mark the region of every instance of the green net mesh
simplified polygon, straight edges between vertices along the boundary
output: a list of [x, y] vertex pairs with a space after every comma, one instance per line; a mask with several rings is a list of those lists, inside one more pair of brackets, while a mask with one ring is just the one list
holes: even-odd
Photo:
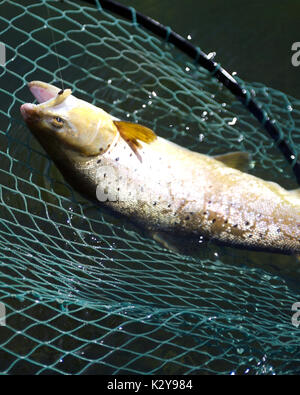
[[[0, 372], [7, 374], [27, 373], [98, 374], [201, 374], [205, 373], [264, 374], [300, 373], [299, 329], [291, 324], [291, 305], [299, 300], [299, 271], [296, 258], [219, 247], [209, 242], [202, 246], [194, 245], [193, 254], [181, 254], [168, 251], [123, 219], [114, 216], [78, 195], [66, 184], [53, 164], [27, 129], [19, 113], [20, 104], [33, 100], [25, 83], [37, 79], [61, 86], [61, 75], [66, 87], [71, 87], [75, 95], [95, 104], [121, 119], [142, 122], [164, 137], [203, 153], [220, 154], [235, 150], [251, 151], [253, 158], [252, 174], [278, 182], [289, 189], [297, 187], [290, 167], [259, 124], [239, 102], [207, 72], [198, 67], [169, 44], [156, 38], [134, 24], [82, 2], [36, 1], [7, 0], [0, 2], [0, 39], [6, 46], [6, 65], [0, 68], [0, 139], [1, 147], [0, 186], [0, 300], [6, 311], [6, 326], [0, 326]], [[273, 118], [295, 153], [300, 153], [300, 101], [262, 85], [240, 82]]]

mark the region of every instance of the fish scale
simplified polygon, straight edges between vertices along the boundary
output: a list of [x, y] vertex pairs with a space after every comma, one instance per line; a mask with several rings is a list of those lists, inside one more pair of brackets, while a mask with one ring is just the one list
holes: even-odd
[[[217, 160], [190, 151], [159, 137], [156, 141], [150, 144], [143, 144], [140, 152], [142, 163], [135, 157], [126, 142], [119, 136], [117, 143], [101, 159], [102, 166], [112, 170], [116, 177], [106, 178], [112, 193], [116, 198], [115, 202], [106, 202], [112, 208], [126, 215], [133, 215], [136, 221], [149, 228], [157, 230], [199, 234], [232, 244], [269, 250], [297, 250], [300, 237], [299, 229], [300, 217], [298, 207], [287, 203], [282, 208], [282, 201], [287, 192], [280, 187], [226, 166]], [[99, 179], [98, 185], [102, 188], [108, 186]], [[270, 188], [277, 188], [277, 193]], [[164, 152], [171, 155], [163, 155]]]
[[204, 236], [230, 245], [246, 248], [292, 254], [300, 254], [300, 191], [287, 191], [277, 184], [263, 180], [239, 170], [246, 157], [244, 153], [234, 153], [216, 157], [210, 157], [187, 149], [155, 135], [153, 131], [143, 126], [117, 120], [104, 111], [71, 95], [70, 91], [61, 92], [57, 87], [37, 81], [30, 83], [30, 89], [41, 104], [35, 105], [27, 103], [21, 107], [22, 114], [29, 128], [40, 142], [67, 180], [75, 189], [92, 199], [97, 198], [101, 203], [126, 216], [149, 230], [179, 234]]

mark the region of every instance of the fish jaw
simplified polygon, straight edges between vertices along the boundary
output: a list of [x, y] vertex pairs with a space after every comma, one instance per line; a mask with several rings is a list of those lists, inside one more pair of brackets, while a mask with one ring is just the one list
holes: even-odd
[[[60, 89], [50, 84], [40, 81], [32, 81], [28, 83], [29, 89], [39, 104], [45, 103], [49, 101], [54, 99], [60, 91]], [[38, 118], [38, 106], [34, 104], [30, 103], [26, 103], [20, 106], [20, 111], [26, 123], [29, 123], [33, 121]]]
[[21, 104], [20, 110], [23, 117], [26, 123], [29, 122], [34, 119], [36, 112], [36, 105], [35, 105], [31, 103], [26, 103], [22, 105]]
[[36, 98], [39, 103], [43, 103], [49, 100], [54, 98], [60, 91], [61, 90], [53, 85], [40, 81], [31, 81], [28, 85], [29, 88], [34, 97]]
[[103, 110], [72, 95], [71, 89], [66, 89], [62, 90], [50, 84], [39, 81], [33, 81], [28, 84], [30, 90], [39, 103], [39, 104], [24, 103], [20, 108], [21, 113], [27, 125], [31, 131], [38, 139], [42, 144], [44, 148], [51, 144], [58, 145], [83, 156], [94, 156], [106, 152], [109, 148], [118, 133], [117, 128], [114, 123], [114, 119], [107, 113]]

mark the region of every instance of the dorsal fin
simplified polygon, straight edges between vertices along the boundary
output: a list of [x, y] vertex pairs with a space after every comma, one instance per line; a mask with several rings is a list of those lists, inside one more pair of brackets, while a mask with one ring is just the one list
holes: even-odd
[[150, 129], [140, 124], [123, 121], [117, 121], [115, 120], [113, 121], [119, 132], [121, 136], [127, 143], [141, 162], [143, 160], [138, 152], [138, 148], [141, 148], [141, 144], [138, 142], [141, 141], [146, 143], [150, 143], [157, 138], [156, 134]]
[[251, 160], [251, 156], [250, 154], [246, 152], [238, 151], [239, 152], [226, 153], [228, 154], [214, 156], [214, 160], [215, 159], [223, 163], [227, 166], [236, 169], [243, 171], [247, 171], [249, 168]]

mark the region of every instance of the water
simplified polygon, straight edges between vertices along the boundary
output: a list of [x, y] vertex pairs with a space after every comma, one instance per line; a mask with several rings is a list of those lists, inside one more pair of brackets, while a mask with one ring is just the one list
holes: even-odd
[[[25, 372], [76, 372], [113, 373], [152, 372], [158, 373], [215, 372], [249, 373], [268, 372], [280, 365], [281, 355], [292, 363], [296, 359], [293, 338], [288, 338], [291, 351], [286, 351], [283, 334], [292, 336], [290, 306], [298, 300], [299, 281], [294, 257], [243, 251], [221, 247], [203, 241], [198, 249], [181, 256], [165, 251], [128, 222], [90, 204], [66, 186], [52, 163], [48, 161], [24, 125], [19, 113], [19, 104], [32, 98], [26, 88], [18, 89], [29, 79], [51, 79], [58, 65], [55, 56], [43, 58], [44, 48], [27, 44], [24, 34], [20, 47], [11, 33], [9, 43], [38, 64], [40, 68], [36, 69], [15, 54], [14, 75], [4, 75], [0, 85], [7, 93], [1, 105], [2, 127], [2, 162], [0, 178], [3, 191], [1, 213], [2, 259], [1, 274], [6, 276], [1, 282], [11, 284], [19, 298], [1, 299], [15, 310], [7, 320], [10, 326], [0, 333], [0, 340], [7, 345], [0, 350], [0, 369], [14, 373]], [[92, 47], [86, 32], [91, 31], [107, 39], [100, 26], [91, 28], [83, 13], [78, 13], [74, 19], [83, 25], [74, 27], [72, 20], [58, 20], [55, 26], [83, 47], [76, 45], [57, 33], [56, 39], [64, 38], [57, 49], [65, 56], [63, 76], [70, 83], [76, 82], [77, 93], [89, 101], [98, 100], [117, 116], [124, 113], [129, 120], [142, 120], [158, 128], [163, 136], [203, 152], [223, 153], [225, 149], [253, 149], [257, 154], [257, 163], [252, 172], [282, 182], [280, 172], [283, 162], [280, 154], [275, 148], [255, 151], [260, 134], [256, 134], [257, 122], [247, 119], [254, 129], [242, 129], [234, 111], [227, 113], [229, 129], [222, 139], [219, 129], [208, 129], [215, 121], [215, 112], [223, 119], [233, 99], [223, 91], [211, 92], [211, 100], [220, 103], [208, 111], [201, 109], [201, 122], [191, 119], [182, 102], [194, 107], [202, 98], [195, 82], [184, 81], [184, 77], [193, 72], [193, 66], [180, 65], [183, 74], [178, 86], [173, 68], [173, 58], [160, 62], [156, 53], [145, 62], [143, 52], [137, 55], [128, 48], [127, 56], [110, 62], [108, 68], [101, 61], [116, 53], [105, 45]], [[215, 51], [222, 66], [249, 81], [258, 81], [294, 95], [298, 84], [294, 68], [278, 77], [278, 73], [290, 66], [290, 40], [295, 39], [292, 35], [296, 11], [291, 2], [285, 2], [287, 34], [280, 34], [277, 21], [282, 17], [282, 5], [274, 0], [271, 12], [259, 2], [229, 2], [214, 2], [180, 1], [164, 2], [139, 0], [126, 3], [171, 27], [208, 53]], [[51, 37], [47, 28], [33, 38], [51, 45]], [[12, 23], [31, 33], [39, 24], [22, 23], [21, 19]], [[190, 90], [181, 103], [173, 94], [180, 86]], [[27, 355], [26, 361], [13, 364], [13, 353]], [[131, 59], [144, 64], [145, 70], [137, 70]], [[85, 48], [96, 52], [96, 59], [84, 53]], [[122, 47], [116, 40], [110, 43], [115, 50]], [[85, 74], [90, 68], [99, 81]], [[12, 19], [15, 15], [0, 13], [3, 18]], [[158, 85], [156, 78], [160, 72], [163, 77]], [[292, 177], [286, 176], [284, 181], [292, 184]], [[39, 10], [45, 19], [47, 10]], [[174, 78], [165, 78], [172, 70]], [[14, 338], [15, 328], [19, 337]]]
[[120, 0], [120, 3], [136, 8], [140, 12], [153, 18], [185, 37], [189, 37], [194, 45], [198, 46], [206, 53], [216, 52], [215, 60], [220, 63], [227, 71], [232, 72], [236, 71], [241, 78], [249, 82], [260, 82], [266, 85], [280, 90], [296, 97], [300, 96], [300, 84], [299, 75], [300, 67], [294, 67], [291, 62], [293, 52], [291, 48], [293, 43], [299, 41], [299, 24], [298, 17], [300, 13], [300, 4], [292, 0], [283, 1], [277, 0], [254, 0], [250, 1], [244, 0], [216, 0], [212, 1], [180, 0], [165, 1], [155, 0]]

